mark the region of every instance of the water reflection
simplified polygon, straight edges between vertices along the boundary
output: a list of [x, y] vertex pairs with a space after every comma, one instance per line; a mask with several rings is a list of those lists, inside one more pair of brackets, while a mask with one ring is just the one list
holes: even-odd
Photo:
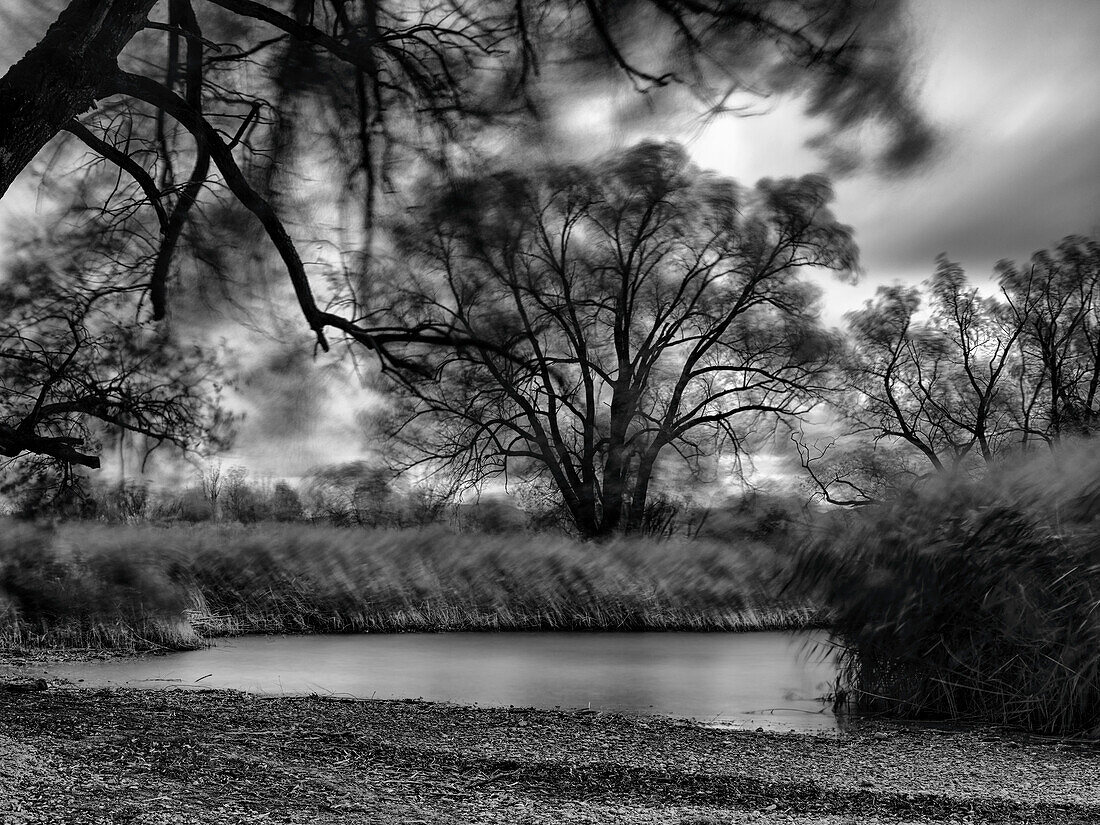
[[147, 687], [182, 686], [233, 688], [269, 694], [335, 693], [366, 698], [418, 698], [467, 704], [578, 708], [687, 717], [725, 726], [829, 731], [837, 726], [834, 715], [819, 698], [828, 691], [834, 668], [819, 656], [807, 656], [806, 643], [816, 638], [813, 634], [759, 633], [453, 633], [343, 636], [254, 637], [220, 640], [215, 648], [160, 657], [54, 667], [50, 675], [93, 683]]

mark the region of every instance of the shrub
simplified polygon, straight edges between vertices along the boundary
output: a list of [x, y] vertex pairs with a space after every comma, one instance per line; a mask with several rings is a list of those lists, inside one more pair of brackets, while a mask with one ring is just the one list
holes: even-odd
[[464, 531], [496, 535], [523, 531], [529, 520], [527, 514], [504, 497], [490, 497], [486, 496], [475, 502], [457, 505], [456, 516], [459, 527]]
[[279, 481], [275, 483], [271, 497], [270, 506], [271, 517], [274, 521], [283, 522], [301, 521], [303, 517], [303, 509], [297, 492], [284, 481]]
[[[146, 530], [144, 540], [133, 541], [139, 531], [83, 523], [79, 531], [55, 530], [35, 524], [0, 523], [0, 646], [16, 647], [41, 645], [135, 649], [196, 646], [198, 638], [183, 616], [191, 601], [191, 590], [185, 571], [164, 552], [151, 549], [158, 546]], [[128, 540], [119, 541], [116, 537], [124, 535]]]
[[113, 522], [131, 522], [140, 520], [146, 516], [150, 508], [150, 494], [148, 486], [143, 483], [120, 481], [108, 486], [100, 485], [94, 488], [95, 513], [101, 519]]
[[821, 598], [831, 613], [842, 666], [838, 696], [848, 696], [857, 708], [905, 716], [934, 716], [999, 723], [1051, 732], [1080, 732], [1100, 727], [1100, 474], [1100, 454], [1093, 448], [1090, 455], [1064, 452], [1011, 467], [996, 467], [981, 481], [956, 479], [915, 491], [909, 498], [840, 517], [802, 551], [795, 577], [798, 587]]
[[212, 521], [214, 517], [214, 512], [209, 500], [199, 487], [186, 488], [169, 506], [164, 507], [164, 511], [180, 521], [194, 523]]

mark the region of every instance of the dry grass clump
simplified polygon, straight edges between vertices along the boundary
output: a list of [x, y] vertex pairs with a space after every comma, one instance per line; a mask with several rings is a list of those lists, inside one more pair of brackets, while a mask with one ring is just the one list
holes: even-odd
[[923, 488], [904, 501], [864, 509], [813, 542], [800, 557], [796, 579], [805, 590], [819, 596], [831, 612], [833, 633], [840, 644], [842, 671], [838, 695], [847, 695], [857, 708], [904, 716], [936, 716], [998, 723], [1050, 732], [1100, 731], [1100, 495], [1100, 452], [1061, 452], [1012, 467], [1000, 466], [981, 482], [961, 480]]
[[778, 567], [773, 551], [761, 544], [621, 539], [597, 546], [530, 532], [498, 535], [457, 534], [441, 529], [348, 529], [299, 525], [155, 527], [87, 523], [48, 528], [11, 524], [0, 546], [0, 645], [56, 644], [92, 647], [189, 646], [201, 636], [251, 632], [321, 632], [572, 629], [613, 630], [743, 630], [799, 627], [813, 619], [813, 611], [776, 600], [771, 585]]

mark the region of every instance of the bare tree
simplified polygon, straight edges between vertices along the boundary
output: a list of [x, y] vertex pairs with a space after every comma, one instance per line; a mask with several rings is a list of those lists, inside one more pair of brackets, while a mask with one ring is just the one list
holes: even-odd
[[918, 451], [936, 470], [958, 465], [973, 454], [988, 462], [1011, 428], [1006, 421], [1005, 382], [1021, 327], [996, 299], [984, 299], [967, 283], [962, 269], [941, 256], [936, 273], [928, 283], [930, 314], [926, 323], [915, 322], [921, 294], [916, 288], [880, 287], [877, 301], [847, 316], [854, 341], [848, 372], [849, 385], [861, 400], [847, 409], [877, 438], [900, 438]]
[[867, 504], [927, 475], [980, 467], [1015, 445], [1010, 378], [1018, 363], [1015, 346], [1021, 329], [1002, 302], [981, 296], [968, 284], [961, 268], [941, 256], [936, 272], [926, 285], [929, 296], [927, 319], [918, 320], [923, 293], [917, 287], [880, 287], [875, 300], [847, 316], [850, 335], [847, 359], [838, 377], [837, 425], [848, 443], [860, 442], [854, 451], [832, 436], [823, 443], [809, 443], [802, 432], [794, 437], [803, 465], [823, 499], [837, 505]]
[[438, 329], [456, 329], [471, 344], [449, 348], [407, 348], [392, 373], [409, 404], [398, 416], [398, 429], [415, 458], [473, 485], [494, 476], [550, 478], [579, 532], [592, 537], [642, 527], [663, 462], [675, 457], [697, 468], [716, 453], [738, 452], [743, 441], [778, 416], [799, 417], [818, 403], [834, 342], [816, 322], [816, 291], [800, 277], [808, 267], [849, 272], [856, 256], [849, 229], [836, 222], [829, 210], [830, 189], [821, 177], [761, 181], [755, 190], [743, 191], [732, 181], [699, 171], [678, 145], [645, 143], [588, 167], [548, 167], [526, 173], [511, 170], [457, 182], [431, 194], [435, 199], [399, 230], [411, 272], [394, 310], [394, 326], [432, 333]]
[[221, 461], [210, 463], [200, 471], [200, 484], [202, 496], [209, 505], [211, 519], [216, 520], [218, 516], [218, 503], [224, 490], [225, 482], [223, 478]]
[[1095, 431], [1100, 420], [1100, 242], [1094, 239], [1070, 235], [1054, 249], [1036, 252], [1026, 269], [1006, 260], [998, 268], [1001, 288], [1020, 333], [1018, 341], [1020, 353], [1018, 425], [1023, 434], [1052, 444], [1065, 435], [1087, 435]]
[[994, 459], [1037, 443], [1052, 445], [1065, 435], [1087, 435], [1095, 430], [1100, 413], [1100, 245], [1094, 240], [1069, 236], [1055, 250], [1036, 253], [1026, 269], [1006, 261], [998, 265], [1000, 296], [982, 297], [959, 266], [941, 256], [935, 274], [925, 286], [929, 305], [926, 320], [918, 320], [923, 291], [914, 287], [881, 287], [875, 300], [849, 315], [849, 354], [842, 376], [837, 418], [843, 437], [860, 445], [846, 451], [835, 437], [813, 444], [801, 433], [794, 437], [804, 466], [821, 497], [837, 505], [867, 504], [927, 475], [982, 469]]

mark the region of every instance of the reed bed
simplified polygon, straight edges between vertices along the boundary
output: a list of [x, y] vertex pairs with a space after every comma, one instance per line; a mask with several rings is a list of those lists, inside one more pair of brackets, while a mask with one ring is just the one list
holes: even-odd
[[801, 553], [795, 578], [805, 598], [811, 594], [828, 608], [842, 668], [837, 697], [860, 710], [905, 717], [936, 717], [1001, 724], [1049, 733], [1100, 733], [1100, 495], [1100, 453], [1059, 453], [1012, 467], [998, 467], [980, 482], [960, 479], [919, 490], [907, 499], [840, 519]]
[[815, 611], [776, 598], [778, 565], [774, 551], [762, 544], [621, 539], [598, 545], [532, 533], [494, 535], [458, 534], [443, 530], [367, 530], [295, 525], [161, 527], [65, 524], [55, 529], [6, 524], [0, 550], [0, 646], [52, 645], [125, 648], [194, 646], [210, 636], [257, 632], [318, 633], [483, 630], [745, 630], [803, 627], [814, 622]]

